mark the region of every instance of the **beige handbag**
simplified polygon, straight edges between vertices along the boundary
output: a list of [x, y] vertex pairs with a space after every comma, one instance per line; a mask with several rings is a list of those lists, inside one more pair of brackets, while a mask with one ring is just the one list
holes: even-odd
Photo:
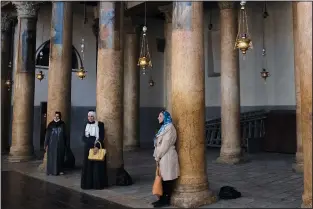
[[89, 151], [88, 159], [92, 161], [104, 161], [106, 152], [106, 150], [102, 148], [102, 146], [100, 142], [100, 141], [97, 140], [95, 144], [99, 143], [100, 145], [100, 149], [98, 149], [98, 151], [95, 155], [94, 152], [94, 148], [91, 148]]
[[152, 189], [152, 194], [157, 196], [159, 198], [163, 195], [162, 180], [162, 176], [161, 178], [159, 166], [157, 166], [156, 170], [156, 174], [154, 183]]

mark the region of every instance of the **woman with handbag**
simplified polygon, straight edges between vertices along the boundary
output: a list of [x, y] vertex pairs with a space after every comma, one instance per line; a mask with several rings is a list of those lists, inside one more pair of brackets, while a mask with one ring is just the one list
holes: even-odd
[[179, 177], [180, 173], [179, 166], [178, 157], [175, 145], [177, 137], [176, 129], [172, 123], [172, 119], [170, 115], [167, 111], [163, 111], [158, 115], [158, 120], [161, 125], [161, 127], [157, 133], [154, 140], [154, 144], [155, 148], [153, 157], [154, 156], [158, 169], [158, 171], [162, 179], [163, 194], [158, 201], [152, 203], [154, 207], [161, 207], [170, 205], [170, 201], [173, 190], [175, 180]]
[[[90, 189], [94, 189], [98, 190], [103, 189], [108, 186], [107, 179], [105, 153], [99, 153], [104, 151], [103, 146], [104, 148], [104, 123], [96, 121], [96, 113], [93, 111], [88, 111], [88, 121], [85, 127], [82, 139], [84, 143], [84, 155], [82, 172], [81, 177], [81, 188], [85, 190]], [[104, 154], [101, 156], [98, 154]]]

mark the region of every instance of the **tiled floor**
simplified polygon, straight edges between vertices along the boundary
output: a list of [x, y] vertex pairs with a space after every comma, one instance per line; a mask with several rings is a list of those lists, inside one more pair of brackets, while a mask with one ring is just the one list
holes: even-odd
[[[249, 156], [250, 161], [244, 164], [236, 165], [228, 165], [218, 164], [214, 162], [218, 155], [218, 151], [211, 149], [207, 151], [207, 172], [211, 190], [217, 193], [220, 187], [227, 185], [232, 186], [242, 193], [242, 197], [235, 200], [221, 200], [211, 205], [203, 206], [203, 208], [219, 208], [228, 207], [237, 208], [241, 207], [246, 208], [278, 208], [282, 207], [291, 208], [299, 208], [301, 205], [301, 197], [303, 189], [303, 179], [301, 174], [297, 174], [292, 172], [293, 155], [278, 154], [272, 153], [263, 153]], [[151, 186], [154, 179], [155, 165], [151, 150], [143, 150], [124, 154], [126, 170], [130, 173], [135, 182], [134, 185], [127, 187], [113, 187], [109, 189], [100, 191], [87, 191], [86, 193], [107, 199], [131, 207], [152, 207], [149, 203], [155, 200], [151, 192]], [[63, 176], [54, 177], [38, 172], [37, 167], [40, 161], [35, 161], [27, 163], [13, 164], [3, 163], [3, 169], [13, 169], [31, 176], [80, 191], [80, 171], [78, 169]], [[81, 156], [79, 151], [74, 151], [76, 157]], [[81, 161], [78, 157], [77, 162]]]

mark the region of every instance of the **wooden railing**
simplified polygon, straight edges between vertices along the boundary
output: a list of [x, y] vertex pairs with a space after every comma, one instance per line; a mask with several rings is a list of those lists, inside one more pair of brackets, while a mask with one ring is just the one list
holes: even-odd
[[[256, 152], [261, 150], [261, 142], [265, 135], [265, 120], [267, 116], [267, 113], [264, 109], [259, 111], [247, 112], [240, 114], [240, 123], [241, 135], [242, 147], [248, 152]], [[221, 119], [217, 118], [206, 122], [206, 145], [209, 147], [221, 147]]]

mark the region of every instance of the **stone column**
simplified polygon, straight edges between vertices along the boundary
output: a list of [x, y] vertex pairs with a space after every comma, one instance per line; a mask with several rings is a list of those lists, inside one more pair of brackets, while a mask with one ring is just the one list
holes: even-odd
[[303, 172], [303, 150], [301, 132], [301, 98], [300, 81], [299, 56], [299, 48], [297, 30], [297, 23], [296, 6], [296, 2], [292, 2], [293, 16], [293, 22], [294, 54], [294, 72], [295, 82], [296, 102], [296, 123], [297, 143], [297, 149], [295, 162], [292, 167], [295, 172]]
[[120, 13], [119, 8], [120, 3], [108, 2], [102, 2], [101, 0], [99, 8], [99, 30], [98, 51], [97, 74], [97, 83], [96, 106], [98, 120], [104, 122], [105, 130], [105, 144], [107, 151], [108, 180], [110, 185], [116, 184], [116, 175], [118, 170], [125, 172], [123, 158], [123, 84], [122, 51], [120, 47], [121, 42], [120, 41]]
[[139, 71], [137, 65], [138, 44], [137, 39], [136, 29], [133, 25], [130, 17], [124, 19], [125, 30], [124, 47], [124, 121], [124, 150], [127, 151], [134, 150], [139, 147], [139, 94], [140, 76]]
[[221, 47], [221, 118], [222, 140], [222, 144], [219, 157], [216, 162], [231, 164], [235, 164], [242, 161], [241, 137], [240, 134], [240, 84], [238, 51], [234, 49], [234, 44], [236, 40], [237, 30], [236, 15], [237, 13], [234, 2], [219, 2], [220, 14], [220, 25]]
[[171, 68], [171, 60], [172, 40], [172, 18], [173, 4], [163, 6], [159, 7], [159, 10], [165, 15], [164, 32], [165, 41], [166, 45], [165, 44], [164, 59], [164, 66], [165, 82], [166, 80], [164, 95], [165, 93], [165, 106], [167, 111], [171, 113], [172, 113], [172, 89]]
[[62, 120], [64, 120], [67, 125], [68, 139], [69, 140], [70, 134], [71, 103], [71, 91], [72, 69], [72, 45], [73, 21], [72, 2], [52, 2], [52, 10], [51, 27], [49, 64], [48, 81], [48, 91], [47, 114], [47, 124], [53, 119], [56, 111], [60, 111], [62, 115]]
[[173, 118], [177, 131], [178, 138], [177, 145], [180, 167], [180, 175], [172, 197], [172, 205], [185, 208], [193, 208], [212, 203], [215, 199], [209, 189], [206, 168], [205, 145], [205, 80], [204, 61], [203, 16], [203, 2], [187, 2], [173, 2], [172, 45], [172, 92]]
[[312, 2], [296, 2], [296, 26], [297, 24], [296, 33], [296, 37], [295, 44], [298, 45], [297, 50], [298, 55], [296, 55], [298, 66], [300, 72], [301, 104], [301, 134], [303, 146], [303, 158], [304, 186], [302, 208], [312, 208]]
[[13, 108], [12, 135], [12, 141], [10, 151], [9, 161], [13, 162], [17, 162], [30, 160], [33, 156], [33, 126], [34, 104], [35, 74], [35, 62], [36, 40], [36, 34], [37, 12], [39, 8], [38, 2], [12, 2], [15, 6], [17, 10], [18, 20], [18, 27], [17, 31], [19, 40], [15, 46], [17, 47], [15, 54], [15, 62], [16, 70], [14, 78]]
[[[53, 119], [56, 111], [60, 111], [62, 115], [62, 119], [66, 124], [67, 134], [68, 138], [67, 145], [70, 146], [70, 131], [71, 123], [70, 119], [71, 115], [71, 91], [72, 69], [72, 35], [73, 21], [72, 2], [52, 2], [52, 13], [51, 24], [50, 47], [48, 79], [48, 91], [47, 114], [47, 126]], [[45, 153], [43, 162], [39, 168], [45, 171], [46, 161], [46, 155]]]
[[[12, 22], [13, 18], [11, 17], [9, 13], [2, 12], [1, 15], [1, 152], [6, 154], [9, 150], [9, 129], [11, 121], [10, 112], [11, 114], [11, 89], [9, 92], [5, 83], [8, 78], [12, 79], [12, 74], [8, 75], [12, 72], [13, 61], [11, 56], [12, 52], [11, 53], [12, 47], [12, 42], [14, 41], [14, 37], [12, 37]], [[10, 60], [11, 62], [11, 69], [9, 65]]]

